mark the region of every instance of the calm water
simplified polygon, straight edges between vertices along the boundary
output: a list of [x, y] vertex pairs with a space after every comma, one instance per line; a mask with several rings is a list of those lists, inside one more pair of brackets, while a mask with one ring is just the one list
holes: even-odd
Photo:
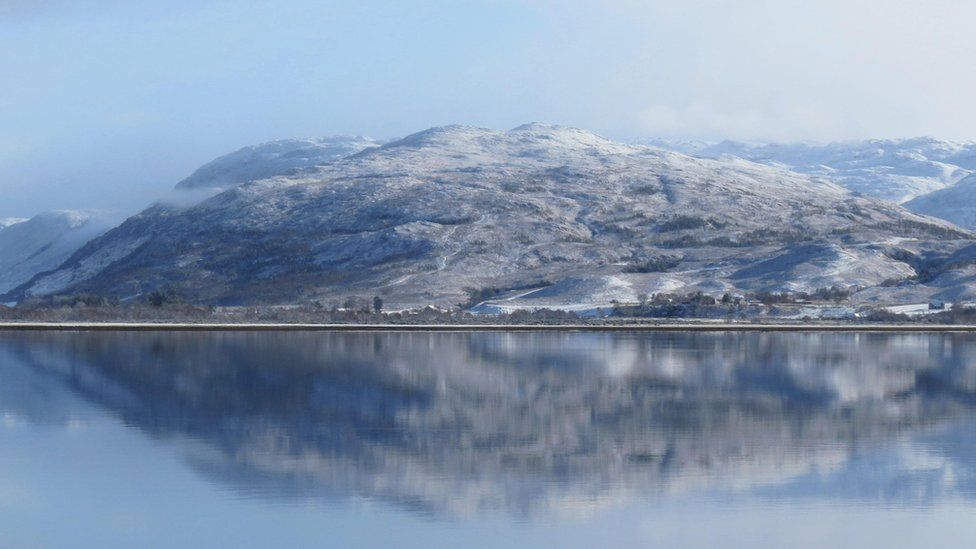
[[675, 334], [521, 333], [0, 333], [0, 547], [516, 547], [520, 546], [801, 547], [950, 547], [970, 545], [976, 529], [976, 336], [956, 334]]

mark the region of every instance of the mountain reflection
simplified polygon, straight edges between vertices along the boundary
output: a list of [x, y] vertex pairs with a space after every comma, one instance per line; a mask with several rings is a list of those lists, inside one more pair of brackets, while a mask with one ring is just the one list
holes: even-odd
[[[976, 469], [965, 458], [949, 481], [923, 466], [924, 477], [905, 479], [899, 464], [876, 463], [874, 485], [845, 482], [852, 457], [876, 447], [904, 445], [907, 436], [925, 438], [932, 428], [965, 422], [976, 397], [976, 337], [964, 334], [692, 333], [193, 333], [10, 333], [0, 335], [0, 399], [8, 412], [48, 423], [67, 416], [65, 399], [82, 399], [116, 415], [129, 426], [181, 447], [189, 463], [206, 477], [255, 498], [371, 498], [437, 514], [467, 514], [494, 511], [521, 514], [566, 512], [629, 497], [659, 497], [695, 489], [752, 489], [810, 493], [834, 484], [845, 486], [849, 497], [889, 497], [903, 502], [936, 499], [943, 489], [973, 497], [966, 485]], [[975, 444], [931, 438], [928, 458], [967, 456]]]

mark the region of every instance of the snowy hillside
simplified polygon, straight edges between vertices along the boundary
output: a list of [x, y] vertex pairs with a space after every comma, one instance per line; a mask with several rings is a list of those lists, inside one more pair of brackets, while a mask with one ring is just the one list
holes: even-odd
[[254, 146], [250, 146], [220, 157], [198, 169], [191, 175], [177, 184], [177, 189], [227, 188], [250, 181], [269, 177], [294, 174], [302, 170], [359, 152], [367, 148], [379, 146], [380, 142], [365, 137], [353, 136], [336, 136], [321, 138], [278, 140]]
[[25, 282], [38, 273], [56, 268], [73, 253], [89, 240], [108, 228], [105, 224], [89, 212], [69, 211], [54, 211], [40, 214], [30, 219], [10, 224], [6, 226], [0, 225], [0, 293], [9, 290]]
[[582, 130], [533, 124], [502, 132], [463, 126], [438, 127], [293, 175], [255, 181], [225, 191], [187, 208], [157, 204], [83, 247], [56, 271], [39, 276], [7, 295], [8, 299], [82, 292], [137, 299], [160, 287], [189, 300], [207, 303], [292, 303], [381, 294], [391, 308], [467, 302], [471, 293], [496, 295], [511, 291], [549, 307], [609, 305], [612, 300], [633, 301], [640, 292], [812, 291], [830, 286], [889, 287], [914, 280], [921, 268], [934, 273], [948, 255], [973, 243], [973, 235], [950, 224], [913, 214], [891, 203], [852, 194], [831, 182], [734, 158], [701, 159], [649, 147], [620, 144]]
[[5, 218], [0, 218], [0, 229], [2, 229], [10, 226], [28, 220], [25, 218], [18, 218], [9, 217]]
[[692, 141], [648, 140], [648, 144], [697, 156], [713, 158], [730, 155], [815, 176], [828, 178], [853, 191], [901, 203], [918, 196], [950, 186], [976, 170], [976, 142], [962, 143], [925, 138], [839, 142], [822, 145], [800, 143], [784, 144], [752, 144], [729, 141], [713, 144]]
[[971, 175], [953, 186], [918, 197], [906, 203], [905, 207], [914, 212], [944, 219], [966, 228], [976, 229], [976, 175]]

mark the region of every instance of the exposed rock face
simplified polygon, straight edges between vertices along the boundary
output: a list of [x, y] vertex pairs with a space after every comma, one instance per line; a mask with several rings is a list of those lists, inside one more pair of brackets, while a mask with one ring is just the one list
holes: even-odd
[[921, 195], [951, 186], [976, 170], [976, 143], [963, 143], [927, 138], [839, 142], [822, 145], [799, 143], [752, 144], [728, 141], [715, 144], [664, 140], [647, 140], [650, 144], [695, 155], [714, 158], [729, 155], [784, 168], [814, 176], [825, 177], [853, 191], [901, 203]]
[[53, 211], [40, 214], [28, 220], [12, 219], [4, 225], [4, 220], [0, 220], [0, 293], [10, 290], [25, 282], [38, 273], [53, 269], [57, 267], [89, 240], [108, 228], [105, 223], [89, 212], [69, 211]]
[[126, 299], [166, 286], [188, 300], [207, 303], [284, 303], [380, 294], [389, 306], [452, 305], [465, 301], [469, 289], [551, 286], [544, 296], [549, 307], [633, 299], [640, 292], [783, 290], [810, 291], [831, 285], [873, 287], [914, 276], [918, 269], [972, 242], [973, 234], [945, 222], [915, 215], [891, 203], [852, 194], [832, 182], [736, 159], [708, 160], [648, 147], [619, 144], [581, 130], [532, 124], [504, 132], [461, 126], [434, 128], [297, 174], [244, 183], [187, 208], [155, 205], [81, 249], [54, 272], [40, 275], [7, 296], [13, 298], [85, 291]]
[[177, 189], [228, 188], [251, 181], [276, 176], [293, 175], [303, 170], [377, 146], [382, 143], [369, 138], [358, 136], [334, 136], [321, 138], [278, 140], [244, 148], [218, 158], [201, 167], [188, 177], [177, 184]]

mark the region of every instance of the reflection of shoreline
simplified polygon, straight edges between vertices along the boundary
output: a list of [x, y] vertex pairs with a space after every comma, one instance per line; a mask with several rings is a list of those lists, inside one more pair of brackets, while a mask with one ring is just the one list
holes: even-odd
[[882, 323], [858, 324], [806, 322], [788, 323], [746, 323], [702, 320], [698, 322], [662, 322], [633, 324], [380, 324], [229, 323], [105, 322], [0, 322], [0, 331], [90, 331], [181, 332], [190, 331], [217, 332], [258, 331], [281, 332], [404, 332], [530, 332], [534, 331], [659, 332], [842, 332], [865, 333], [875, 332], [898, 333], [930, 333], [976, 332], [976, 325], [950, 324], [886, 324]]
[[852, 454], [968, 413], [976, 375], [976, 337], [930, 334], [534, 333], [39, 333], [0, 334], [0, 347], [151, 436], [179, 443], [192, 466], [207, 477], [245, 493], [277, 498], [366, 497], [439, 514], [470, 514], [491, 511], [534, 514], [634, 497], [661, 496], [703, 487], [741, 489], [785, 481], [811, 471], [843, 468]]

